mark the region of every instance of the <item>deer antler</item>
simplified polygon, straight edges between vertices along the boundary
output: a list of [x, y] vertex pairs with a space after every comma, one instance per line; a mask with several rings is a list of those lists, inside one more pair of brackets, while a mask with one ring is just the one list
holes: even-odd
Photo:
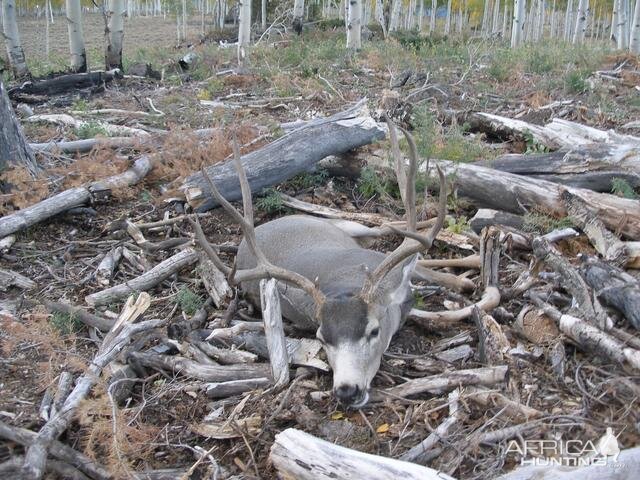
[[411, 134], [403, 128], [399, 127], [406, 138], [409, 146], [409, 168], [405, 174], [402, 155], [399, 148], [395, 126], [388, 117], [387, 124], [389, 128], [392, 154], [395, 160], [395, 167], [399, 185], [404, 184], [404, 194], [402, 195], [407, 219], [407, 230], [400, 230], [392, 226], [388, 227], [397, 234], [417, 241], [418, 243], [404, 241], [397, 249], [387, 256], [366, 281], [361, 292], [362, 297], [369, 303], [379, 284], [390, 271], [408, 257], [429, 249], [438, 233], [444, 224], [446, 213], [446, 203], [447, 197], [446, 180], [442, 171], [439, 166], [437, 168], [440, 186], [438, 209], [438, 215], [435, 223], [428, 232], [426, 236], [418, 234], [416, 230], [417, 220], [415, 201], [415, 179], [417, 171], [418, 156], [415, 142]]
[[[241, 161], [240, 150], [234, 133], [233, 141], [234, 165], [238, 174], [242, 195], [244, 216], [232, 206], [220, 193], [204, 167], [201, 171], [209, 186], [214, 197], [232, 218], [240, 225], [249, 249], [256, 259], [257, 266], [251, 269], [235, 271], [225, 268], [230, 274], [230, 282], [235, 284], [245, 281], [267, 278], [275, 278], [299, 288], [303, 290], [313, 298], [318, 309], [325, 301], [324, 295], [311, 280], [295, 272], [273, 265], [266, 257], [258, 245], [255, 233], [251, 190]], [[208, 255], [211, 254], [204, 248]]]

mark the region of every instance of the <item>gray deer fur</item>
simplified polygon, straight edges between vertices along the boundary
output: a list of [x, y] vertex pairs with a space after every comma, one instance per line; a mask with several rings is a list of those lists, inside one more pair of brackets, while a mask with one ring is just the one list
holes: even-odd
[[[291, 215], [274, 220], [255, 228], [258, 245], [271, 263], [312, 279], [327, 298], [322, 310], [320, 327], [315, 322], [315, 302], [303, 290], [281, 283], [279, 287], [283, 316], [300, 328], [317, 331], [317, 336], [322, 342], [333, 370], [335, 392], [340, 400], [356, 408], [366, 403], [371, 382], [377, 371], [383, 354], [411, 307], [413, 298], [410, 287], [410, 278], [415, 261], [409, 261], [394, 268], [384, 279], [376, 291], [376, 301], [367, 305], [359, 294], [368, 274], [374, 271], [386, 256], [382, 253], [363, 248], [347, 233], [327, 220], [301, 215]], [[250, 269], [256, 267], [256, 260], [243, 239], [238, 251], [236, 263], [237, 269]], [[242, 287], [254, 305], [260, 305], [259, 281], [242, 282]]]

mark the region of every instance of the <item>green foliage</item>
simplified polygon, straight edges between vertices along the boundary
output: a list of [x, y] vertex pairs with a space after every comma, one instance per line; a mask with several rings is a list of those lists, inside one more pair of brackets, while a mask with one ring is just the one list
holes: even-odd
[[586, 81], [588, 74], [582, 71], [578, 70], [571, 70], [566, 74], [565, 79], [565, 88], [567, 92], [576, 94], [580, 93], [584, 93], [587, 89], [588, 85]]
[[623, 178], [613, 178], [611, 184], [611, 192], [616, 195], [624, 198], [633, 199], [637, 199], [638, 195], [630, 184]]
[[424, 159], [433, 158], [462, 162], [491, 159], [496, 153], [484, 143], [479, 136], [472, 136], [465, 133], [465, 126], [453, 125], [443, 128], [427, 106], [421, 105], [413, 110], [412, 122], [414, 129], [413, 133], [420, 157]]
[[571, 217], [566, 217], [558, 218], [551, 216], [544, 212], [537, 210], [532, 210], [524, 215], [524, 224], [523, 229], [528, 232], [535, 233], [543, 235], [557, 229], [567, 228], [575, 226], [575, 223]]
[[325, 169], [319, 169], [313, 172], [308, 172], [297, 175], [291, 179], [287, 182], [291, 187], [297, 190], [304, 189], [321, 186], [327, 183], [329, 176], [329, 172]]
[[368, 199], [381, 194], [385, 191], [385, 186], [383, 181], [380, 176], [372, 166], [366, 166], [361, 171], [360, 177], [358, 181], [358, 191]]
[[264, 190], [262, 196], [256, 200], [255, 205], [259, 210], [265, 213], [270, 214], [275, 214], [283, 211], [285, 207], [281, 196], [279, 192], [273, 188], [269, 188]]
[[391, 37], [396, 39], [403, 47], [411, 49], [417, 52], [426, 48], [432, 47], [437, 43], [443, 42], [446, 38], [438, 35], [431, 35], [427, 36], [423, 35], [417, 30], [398, 30], [400, 31], [391, 32]]
[[551, 54], [541, 49], [534, 48], [529, 50], [529, 54], [526, 58], [526, 71], [530, 73], [541, 74], [551, 72], [556, 66], [557, 59]]
[[466, 216], [461, 216], [454, 218], [449, 216], [446, 221], [447, 225], [446, 229], [453, 233], [460, 234], [471, 229], [469, 222]]
[[198, 92], [197, 97], [200, 100], [212, 100], [218, 94], [224, 90], [224, 83], [221, 78], [217, 77], [213, 77], [207, 81], [205, 87]]
[[189, 315], [193, 315], [204, 303], [201, 297], [194, 292], [189, 288], [185, 286], [178, 293], [177, 297], [177, 301], [180, 307], [185, 314]]
[[67, 335], [79, 332], [83, 327], [82, 323], [75, 315], [58, 312], [54, 312], [51, 317], [50, 322], [54, 329], [63, 335]]
[[84, 123], [78, 128], [74, 129], [76, 134], [80, 139], [85, 139], [94, 138], [99, 135], [104, 136], [109, 136], [107, 131], [102, 123], [98, 121], [91, 120]]
[[324, 31], [331, 30], [340, 30], [345, 28], [345, 22], [343, 19], [335, 18], [325, 19], [320, 21], [316, 23], [317, 28]]
[[530, 132], [526, 131], [523, 135], [524, 137], [526, 148], [524, 154], [538, 153], [544, 153], [548, 152], [548, 148], [544, 145], [539, 142]]
[[89, 110], [89, 105], [88, 103], [85, 99], [81, 98], [75, 101], [72, 105], [72, 110], [75, 111], [80, 111], [85, 112]]

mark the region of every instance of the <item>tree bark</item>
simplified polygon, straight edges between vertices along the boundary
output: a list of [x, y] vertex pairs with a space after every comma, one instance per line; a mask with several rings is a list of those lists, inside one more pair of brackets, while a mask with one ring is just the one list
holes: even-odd
[[640, 1], [636, 0], [636, 1], [632, 23], [631, 31], [629, 48], [630, 52], [640, 56]]
[[634, 240], [640, 239], [640, 201], [617, 197], [613, 195], [594, 192], [590, 190], [563, 186], [548, 181], [529, 178], [474, 165], [437, 160], [430, 161], [441, 166], [447, 175], [454, 175], [459, 194], [473, 199], [483, 206], [518, 213], [525, 213], [529, 209], [535, 207], [552, 214], [565, 217], [567, 213], [561, 194], [567, 191], [580, 198], [590, 210], [596, 214], [608, 228]]
[[239, 21], [238, 44], [238, 62], [240, 66], [243, 62], [246, 54], [245, 48], [251, 44], [251, 0], [239, 0]]
[[292, 28], [298, 35], [302, 34], [303, 28], [304, 4], [304, 0], [295, 0], [294, 2], [293, 13]]
[[347, 41], [346, 43], [347, 49], [358, 50], [361, 48], [361, 38], [362, 16], [362, 0], [347, 0], [349, 4], [348, 14], [347, 35]]
[[122, 76], [116, 69], [110, 71], [100, 71], [88, 73], [78, 73], [60, 76], [51, 79], [41, 80], [33, 82], [26, 82], [18, 87], [9, 90], [9, 95], [13, 98], [22, 94], [29, 95], [43, 95], [47, 96], [59, 94], [74, 90], [100, 86]]
[[87, 63], [84, 39], [83, 34], [82, 17], [81, 0], [66, 0], [66, 16], [69, 39], [70, 52], [71, 58], [71, 70], [75, 72], [87, 72]]
[[[263, 148], [243, 156], [242, 161], [252, 191], [256, 192], [281, 182], [299, 173], [311, 170], [317, 162], [330, 155], [336, 155], [386, 137], [385, 128], [370, 117], [366, 104], [361, 102], [351, 108], [325, 119], [319, 119], [309, 122], [299, 129], [294, 130]], [[208, 167], [207, 171], [224, 197], [231, 202], [242, 198], [236, 172], [232, 160]], [[187, 178], [182, 186], [189, 203], [199, 211], [205, 211], [218, 205], [211, 196], [206, 181], [201, 173], [197, 173]]]
[[633, 189], [640, 188], [640, 143], [594, 143], [549, 153], [529, 154], [513, 154], [503, 155], [491, 161], [477, 163], [502, 171], [550, 181], [578, 188], [584, 188], [600, 192], [611, 192], [613, 179], [624, 179]]
[[116, 68], [123, 72], [122, 49], [123, 49], [124, 29], [124, 18], [126, 11], [125, 0], [109, 0], [107, 14], [107, 26], [105, 30], [105, 39], [106, 43], [105, 50], [105, 69], [110, 70]]
[[525, 21], [525, 14], [526, 0], [515, 0], [514, 12], [513, 21], [511, 41], [511, 47], [514, 48], [518, 46], [522, 43], [524, 34]]
[[0, 173], [9, 166], [17, 166], [26, 168], [34, 177], [39, 170], [34, 154], [25, 139], [19, 122], [15, 116], [8, 96], [1, 78], [0, 79]]
[[10, 64], [15, 78], [20, 79], [30, 77], [30, 73], [27, 66], [17, 24], [16, 13], [16, 4], [15, 0], [2, 0], [3, 16], [3, 34]]
[[587, 24], [587, 18], [589, 11], [589, 0], [579, 0], [576, 22], [576, 26], [573, 37], [572, 44], [578, 44], [584, 41]]

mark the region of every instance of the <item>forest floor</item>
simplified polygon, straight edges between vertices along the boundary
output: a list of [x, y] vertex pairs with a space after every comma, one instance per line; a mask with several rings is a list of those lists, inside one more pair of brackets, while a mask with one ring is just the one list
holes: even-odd
[[[73, 316], [49, 312], [39, 303], [45, 299], [83, 306], [87, 295], [103, 289], [92, 274], [106, 251], [125, 245], [139, 261], [123, 262], [111, 284], [123, 283], [175, 253], [171, 249], [149, 252], [132, 243], [122, 224], [152, 222], [184, 213], [184, 203], [172, 201], [182, 180], [191, 172], [229, 157], [231, 132], [237, 132], [245, 154], [281, 136], [280, 123], [329, 115], [366, 96], [372, 113], [386, 107], [390, 98], [395, 119], [411, 127], [421, 156], [464, 162], [491, 159], [500, 154], [545, 151], [535, 140], [505, 141], [468, 131], [465, 125], [450, 123], [451, 112], [482, 111], [542, 124], [555, 116], [603, 129], [638, 135], [640, 128], [622, 130], [624, 125], [640, 117], [638, 59], [614, 51], [604, 41], [575, 46], [556, 41], [510, 49], [502, 40], [429, 38], [407, 33], [386, 42], [375, 36], [356, 54], [345, 52], [343, 32], [327, 23], [296, 36], [274, 34], [249, 50], [247, 65], [234, 73], [236, 49], [219, 47], [220, 34], [199, 38], [199, 18], [190, 20], [191, 46], [175, 44], [175, 22], [171, 19], [137, 17], [126, 22], [125, 69], [142, 61], [163, 73], [163, 80], [134, 77], [115, 81], [100, 92], [75, 92], [30, 106], [35, 114], [66, 113], [89, 121], [82, 129], [22, 122], [30, 143], [91, 138], [105, 134], [101, 121], [149, 130], [169, 130], [159, 164], [141, 184], [115, 193], [108, 203], [92, 205], [93, 211], [66, 213], [20, 232], [11, 250], [0, 254], [0, 268], [18, 272], [35, 281], [38, 287], [23, 296], [16, 288], [7, 292], [4, 309], [13, 304], [17, 321], [3, 315], [0, 331], [0, 420], [36, 431], [43, 423], [38, 411], [45, 390], [55, 385], [62, 370], [79, 376], [92, 361], [98, 341]], [[281, 392], [260, 389], [245, 396], [211, 401], [179, 373], [162, 372], [137, 383], [128, 402], [114, 410], [102, 383], [84, 403], [62, 440], [111, 469], [116, 478], [132, 478], [129, 471], [190, 467], [206, 450], [228, 474], [247, 478], [276, 478], [267, 459], [275, 434], [291, 426], [355, 449], [396, 458], [429, 434], [447, 416], [447, 395], [424, 395], [418, 398], [392, 400], [354, 412], [342, 410], [332, 397], [313, 398], [309, 392], [330, 390], [331, 376], [317, 372]], [[639, 445], [638, 375], [568, 345], [565, 378], [555, 377], [549, 364], [525, 355], [511, 366], [506, 393], [543, 413], [544, 432], [537, 427], [529, 434], [598, 440], [609, 426], [616, 431], [621, 448]], [[13, 186], [11, 193], [0, 196], [0, 212], [4, 215], [68, 188], [124, 171], [142, 151], [157, 151], [144, 147], [117, 152], [104, 148], [79, 156], [50, 153], [38, 156], [47, 173], [35, 181], [16, 171], [5, 173], [0, 180]], [[476, 444], [463, 441], [481, 428], [494, 431], [512, 424], [499, 408], [464, 402], [465, 420], [442, 445], [442, 453], [428, 464], [461, 479], [491, 479], [515, 466], [516, 458], [505, 453], [507, 442]], [[349, 211], [376, 213], [396, 219], [402, 210], [391, 178], [368, 171], [359, 178], [329, 178], [323, 171], [300, 175], [273, 188], [300, 199]], [[433, 332], [411, 322], [395, 336], [374, 385], [379, 388], [442, 371], [482, 366], [473, 356], [448, 364], [429, 354], [436, 343], [467, 331], [474, 337], [476, 328], [471, 321]], [[201, 309], [208, 295], [197, 269], [186, 268], [151, 291], [152, 303], [144, 317], [180, 321]], [[51, 32], [51, 59], [44, 58], [43, 19], [20, 20], [26, 55], [35, 74], [63, 70], [67, 39], [63, 19], [57, 18]], [[218, 209], [199, 219], [211, 244], [238, 245], [241, 229]], [[236, 418], [260, 417], [259, 428], [238, 429], [227, 439], [215, 439], [196, 433], [204, 419], [226, 419], [232, 410]], [[102, 18], [87, 14], [85, 28], [90, 64], [97, 69], [101, 64]], [[452, 195], [448, 212], [456, 219], [446, 227], [453, 233], [463, 235], [477, 207]], [[290, 212], [272, 190], [256, 199], [257, 224]], [[529, 253], [511, 252], [502, 260], [501, 283], [509, 286], [528, 264]], [[537, 210], [526, 217], [528, 232], [542, 235], [567, 221]], [[144, 234], [152, 241], [192, 235], [191, 225], [184, 221]], [[150, 112], [150, 101], [163, 115], [146, 117], [112, 114], [98, 117], [89, 112], [102, 108]], [[463, 257], [475, 251], [436, 241], [433, 258]], [[448, 295], [442, 291], [418, 300], [423, 310], [440, 310]], [[561, 249], [573, 262], [587, 246], [578, 240], [567, 240]], [[373, 154], [387, 158], [387, 141], [357, 151], [358, 160]], [[192, 129], [220, 127], [207, 144], [199, 144], [190, 133]], [[527, 302], [519, 296], [501, 305], [512, 320]], [[195, 64], [183, 72], [176, 62], [189, 51], [198, 55]], [[22, 451], [8, 442], [0, 443], [0, 462]], [[123, 304], [111, 304], [95, 312], [106, 318], [117, 316]], [[213, 464], [204, 460], [192, 478], [208, 478]], [[624, 72], [616, 82], [595, 73], [621, 67]], [[224, 307], [209, 312], [210, 320], [224, 315]], [[148, 345], [161, 345], [164, 337], [157, 335]]]

